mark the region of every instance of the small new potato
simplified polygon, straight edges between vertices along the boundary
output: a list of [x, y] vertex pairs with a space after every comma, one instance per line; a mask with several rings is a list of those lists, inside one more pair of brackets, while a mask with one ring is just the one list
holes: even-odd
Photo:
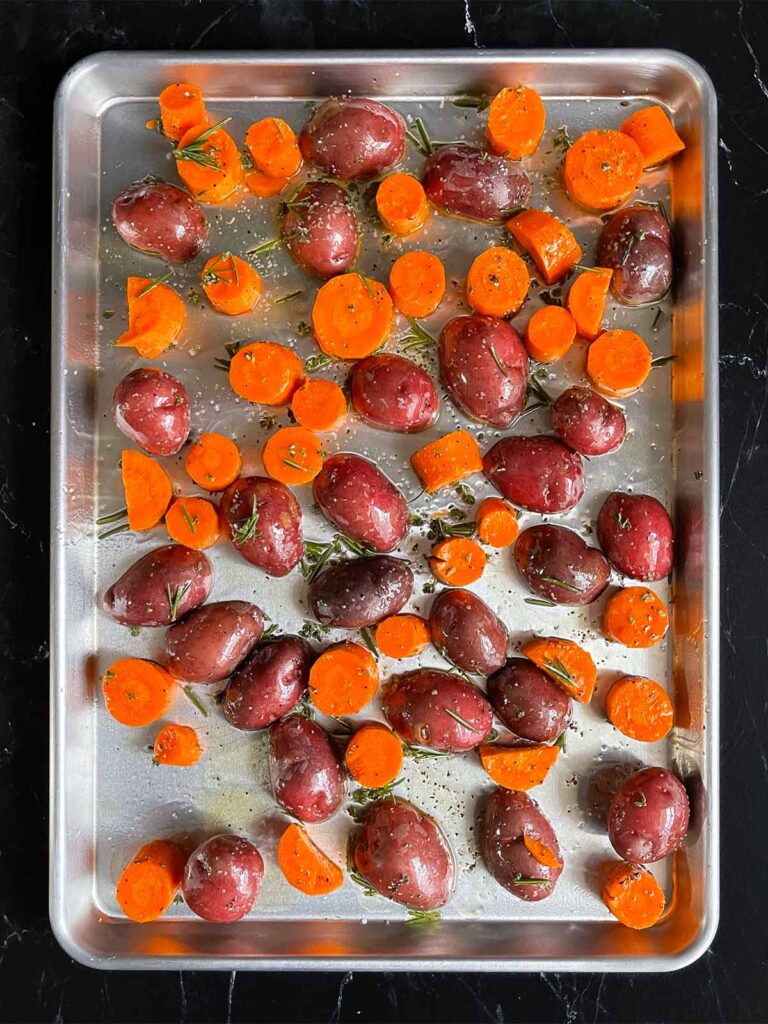
[[553, 743], [568, 726], [571, 718], [572, 706], [569, 696], [543, 672], [527, 658], [510, 658], [503, 667], [488, 678], [487, 685], [487, 696], [496, 714], [507, 728], [517, 736], [535, 743]]
[[610, 563], [622, 574], [636, 580], [647, 582], [657, 581], [669, 575], [673, 566], [674, 544], [674, 533], [671, 520], [666, 510], [657, 499], [647, 495], [613, 492], [606, 500], [600, 511], [597, 522], [597, 533], [598, 539]]
[[426, 162], [421, 182], [429, 200], [443, 212], [483, 222], [500, 222], [511, 216], [513, 210], [526, 205], [531, 195], [531, 181], [520, 165], [466, 143], [455, 143], [437, 147]]
[[409, 513], [407, 503], [398, 489], [372, 462], [355, 454], [343, 453], [328, 457], [314, 482], [314, 498], [324, 515], [346, 535], [374, 551], [383, 553], [394, 550], [407, 534], [409, 523]]
[[448, 840], [434, 819], [410, 803], [398, 798], [387, 798], [369, 804], [360, 828], [352, 839], [351, 858], [355, 869], [376, 892], [411, 909], [429, 911], [443, 906], [451, 897], [455, 880], [455, 862]]
[[141, 627], [156, 627], [167, 626], [183, 617], [206, 600], [212, 584], [212, 569], [210, 561], [203, 553], [180, 545], [172, 544], [155, 549], [134, 562], [105, 593], [103, 605], [106, 612], [117, 622], [123, 625]]
[[479, 689], [456, 674], [436, 669], [423, 668], [392, 677], [384, 688], [382, 708], [391, 726], [407, 743], [445, 752], [459, 752], [475, 748], [484, 741], [492, 727], [492, 710], [485, 696]]
[[689, 802], [685, 788], [677, 777], [665, 769], [658, 767], [647, 767], [631, 775], [611, 801], [607, 822], [609, 839], [619, 856], [630, 862], [643, 864], [655, 862], [669, 855], [680, 847], [687, 833], [689, 821]]
[[338, 750], [324, 729], [317, 723], [295, 713], [272, 724], [269, 733], [269, 764], [271, 781], [275, 798], [283, 809], [303, 822], [317, 823], [327, 820], [338, 810], [346, 794], [346, 781]]
[[508, 641], [508, 632], [503, 623], [483, 601], [469, 590], [461, 589], [446, 589], [436, 597], [430, 610], [429, 618], [432, 643], [450, 661], [460, 669], [471, 674], [489, 675], [505, 663]]
[[496, 442], [483, 458], [483, 467], [486, 478], [507, 500], [520, 507], [544, 514], [568, 511], [576, 505], [584, 493], [585, 482], [581, 457], [553, 436], [540, 435], [531, 437], [505, 437]]
[[324, 625], [352, 629], [373, 625], [383, 619], [400, 611], [410, 598], [413, 590], [413, 573], [405, 561], [385, 555], [349, 560], [322, 572], [311, 582], [309, 589], [309, 603], [316, 618]]
[[350, 389], [353, 408], [367, 423], [384, 430], [407, 433], [424, 430], [434, 423], [439, 413], [439, 400], [434, 383], [428, 373], [411, 361], [397, 354], [384, 353], [370, 356], [356, 363], [350, 373]]
[[190, 855], [185, 868], [182, 884], [183, 895], [188, 906], [199, 918], [218, 923], [229, 923], [239, 920], [252, 909], [260, 890], [264, 873], [264, 862], [258, 850], [251, 842], [237, 835], [225, 833], [213, 837], [204, 842]]
[[[514, 895], [526, 901], [539, 901], [551, 895], [563, 868], [563, 859], [554, 829], [535, 801], [525, 793], [496, 787], [485, 799], [482, 813], [480, 837], [481, 852], [487, 868], [500, 885]], [[541, 863], [526, 844], [525, 837], [542, 858], [548, 860], [550, 864]]]
[[348, 271], [357, 257], [360, 241], [359, 225], [348, 192], [337, 183], [325, 181], [310, 181], [301, 186], [288, 202], [281, 233], [287, 249], [296, 262], [306, 271], [323, 280]]
[[258, 642], [263, 631], [264, 619], [262, 611], [255, 605], [241, 601], [222, 601], [204, 605], [188, 614], [183, 620], [173, 624], [166, 633], [166, 666], [174, 677], [193, 683], [213, 683], [227, 678], [248, 655]]
[[438, 350], [440, 378], [454, 402], [469, 416], [479, 421], [501, 429], [508, 428], [521, 413], [525, 404], [528, 384], [528, 356], [524, 345], [517, 332], [503, 320], [490, 316], [474, 314], [469, 316], [458, 316], [448, 322], [441, 331]]
[[232, 676], [224, 692], [221, 708], [225, 718], [236, 728], [243, 731], [253, 731], [265, 728], [293, 710], [307, 689], [310, 669], [314, 659], [314, 652], [308, 643], [299, 636], [284, 635], [261, 645]]
[[189, 434], [191, 413], [188, 394], [182, 383], [169, 373], [150, 367], [139, 367], [124, 377], [115, 388], [112, 400], [112, 410], [116, 425], [121, 432], [150, 455], [168, 456], [177, 454], [185, 443]]
[[226, 490], [221, 500], [220, 509], [223, 531], [246, 561], [277, 577], [283, 577], [298, 564], [304, 553], [301, 508], [294, 495], [284, 483], [265, 477], [248, 476], [239, 478]]
[[597, 599], [607, 586], [610, 575], [610, 565], [602, 552], [587, 545], [577, 533], [567, 528], [550, 524], [540, 524], [523, 531], [515, 545], [515, 559], [519, 572], [529, 589], [543, 598], [564, 605], [585, 605]]
[[299, 143], [303, 158], [330, 174], [343, 180], [355, 180], [381, 175], [401, 161], [405, 152], [405, 124], [400, 114], [390, 107], [376, 100], [354, 97], [331, 97], [318, 106], [300, 134]]
[[563, 392], [553, 404], [550, 411], [553, 429], [563, 442], [579, 454], [590, 457], [608, 454], [618, 449], [624, 440], [627, 427], [625, 415], [621, 409], [590, 388], [575, 386]]
[[655, 302], [662, 298], [670, 288], [673, 272], [670, 228], [664, 216], [656, 209], [635, 205], [617, 212], [603, 227], [597, 248], [597, 266], [612, 269], [611, 290], [622, 303], [632, 306]]
[[168, 263], [181, 264], [190, 262], [204, 250], [208, 240], [208, 223], [202, 207], [188, 192], [170, 183], [146, 179], [132, 184], [116, 197], [112, 205], [112, 218], [116, 231], [127, 244], [148, 254], [157, 256]]

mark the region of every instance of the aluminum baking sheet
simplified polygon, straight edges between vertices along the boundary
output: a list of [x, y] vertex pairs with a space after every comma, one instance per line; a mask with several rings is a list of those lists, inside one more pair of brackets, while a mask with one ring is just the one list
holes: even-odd
[[[680, 55], [659, 51], [593, 53], [301, 54], [101, 54], [76, 66], [62, 83], [57, 101], [53, 379], [52, 799], [51, 918], [62, 945], [77, 959], [98, 967], [536, 970], [664, 970], [688, 964], [710, 943], [717, 922], [717, 383], [714, 95], [704, 71]], [[591, 264], [601, 220], [572, 207], [559, 183], [561, 125], [573, 139], [589, 127], [614, 127], [649, 98], [672, 109], [689, 147], [672, 169], [645, 174], [639, 198], [664, 202], [675, 224], [677, 281], [674, 297], [640, 310], [609, 304], [606, 325], [638, 329], [657, 356], [675, 353], [675, 362], [654, 370], [642, 392], [624, 401], [630, 432], [619, 453], [586, 464], [587, 493], [575, 510], [556, 519], [588, 538], [607, 489], [650, 492], [675, 511], [680, 557], [673, 584], [655, 587], [673, 609], [669, 639], [650, 651], [627, 651], [599, 636], [603, 599], [582, 610], [531, 605], [507, 550], [495, 553], [475, 590], [509, 625], [513, 652], [531, 633], [555, 633], [585, 643], [599, 667], [599, 684], [591, 707], [577, 706], [566, 753], [534, 795], [556, 827], [567, 866], [551, 898], [528, 905], [502, 890], [479, 861], [475, 829], [476, 802], [490, 784], [475, 756], [407, 761], [400, 791], [439, 819], [457, 855], [457, 892], [434, 926], [413, 928], [401, 907], [366, 895], [352, 882], [322, 900], [304, 897], [287, 885], [276, 866], [275, 843], [285, 822], [268, 789], [265, 734], [239, 734], [219, 716], [211, 688], [196, 688], [211, 713], [206, 718], [180, 694], [172, 716], [201, 730], [207, 751], [197, 766], [180, 771], [155, 767], [148, 751], [154, 729], [127, 730], [112, 720], [101, 705], [99, 678], [114, 657], [160, 655], [164, 631], [144, 629], [136, 636], [112, 622], [97, 606], [102, 591], [136, 558], [164, 541], [163, 531], [96, 540], [95, 518], [122, 505], [118, 457], [126, 443], [110, 417], [111, 392], [119, 379], [141, 362], [110, 344], [126, 328], [125, 277], [160, 273], [160, 262], [124, 246], [110, 225], [110, 201], [123, 187], [151, 172], [176, 180], [168, 143], [145, 127], [164, 85], [184, 78], [201, 84], [212, 118], [232, 117], [228, 130], [238, 139], [257, 118], [277, 113], [298, 130], [316, 99], [342, 91], [382, 97], [410, 120], [420, 115], [434, 139], [481, 140], [484, 118], [450, 99], [524, 81], [539, 89], [547, 104], [548, 131], [529, 167], [534, 204], [569, 220]], [[304, 332], [317, 286], [280, 250], [252, 257], [265, 282], [265, 299], [253, 314], [229, 319], [191, 302], [180, 347], [154, 363], [181, 377], [193, 402], [193, 429], [227, 432], [242, 447], [246, 471], [259, 472], [262, 441], [287, 415], [237, 400], [214, 362], [230, 341], [269, 339], [292, 345], [304, 359], [318, 350]], [[694, 797], [694, 824], [684, 849], [654, 868], [671, 907], [663, 923], [646, 933], [630, 933], [611, 918], [600, 899], [597, 868], [612, 853], [596, 810], [595, 775], [608, 764], [635, 761], [672, 766], [683, 774]], [[197, 920], [180, 902], [161, 921], [140, 926], [124, 920], [114, 900], [114, 881], [133, 851], [150, 837], [173, 836], [192, 841], [227, 828], [256, 840], [268, 863], [263, 891], [251, 916], [226, 928]], [[380, 241], [362, 187], [356, 193], [366, 231], [359, 269], [383, 281], [396, 255], [425, 247], [445, 260], [448, 282], [446, 301], [423, 325], [433, 334], [464, 305], [461, 285], [472, 257], [500, 238], [501, 229], [434, 215], [416, 239]], [[430, 431], [410, 438], [375, 431], [352, 419], [325, 447], [375, 458], [422, 514], [453, 504], [474, 515], [464, 496], [421, 497], [407, 458], [426, 441], [460, 425], [475, 433], [484, 451], [501, 433], [465, 420], [444, 395], [440, 419]], [[677, 726], [667, 742], [641, 745], [618, 735], [601, 713], [606, 688], [623, 672], [663, 680], [675, 698]], [[306, 587], [298, 571], [281, 580], [267, 577], [222, 544], [212, 551], [215, 577], [212, 599], [253, 599], [286, 631], [299, 631], [307, 620]], [[234, 204], [209, 208], [211, 251], [245, 252], [276, 234], [276, 201], [243, 196]], [[402, 548], [418, 575], [412, 608], [424, 612], [430, 601], [424, 530], [415, 529]], [[585, 346], [577, 343], [544, 383], [552, 393], [584, 379]], [[340, 861], [352, 819], [344, 810], [311, 833]], [[307, 539], [329, 540], [333, 530], [311, 507], [311, 488], [300, 488]], [[198, 287], [202, 258], [173, 271], [172, 284], [184, 295]], [[545, 411], [518, 420], [513, 434], [547, 431]], [[164, 460], [180, 492], [194, 493], [179, 458]], [[539, 287], [513, 322], [520, 330], [542, 302]], [[492, 491], [480, 476], [467, 481], [476, 501]], [[396, 351], [409, 326], [398, 316], [390, 347]], [[434, 372], [434, 355], [426, 348], [414, 356]], [[410, 148], [406, 167], [417, 171], [423, 158]], [[419, 663], [440, 666], [438, 653], [429, 649]], [[349, 367], [337, 366], [322, 373], [340, 381]], [[383, 678], [398, 667], [381, 658]], [[523, 527], [543, 520], [526, 512]]]

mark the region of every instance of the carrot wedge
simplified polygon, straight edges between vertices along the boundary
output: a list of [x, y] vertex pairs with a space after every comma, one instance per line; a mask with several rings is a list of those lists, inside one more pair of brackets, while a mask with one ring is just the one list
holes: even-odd
[[150, 359], [157, 358], [175, 342], [184, 326], [186, 318], [184, 302], [175, 290], [159, 278], [129, 277], [126, 283], [128, 311], [128, 330], [115, 341], [115, 347], [133, 347], [143, 358]]
[[154, 458], [127, 448], [121, 455], [121, 471], [128, 517], [129, 529], [138, 531], [151, 529], [164, 517], [173, 495], [173, 483], [165, 470]]
[[292, 823], [287, 828], [279, 840], [277, 854], [279, 867], [290, 885], [307, 895], [315, 896], [329, 894], [342, 886], [344, 879], [343, 871], [325, 854], [316, 845], [300, 825]]
[[603, 900], [610, 912], [625, 926], [635, 929], [644, 929], [652, 926], [658, 922], [662, 915], [665, 907], [665, 896], [659, 884], [651, 873], [641, 865], [622, 862], [615, 865], [608, 876], [602, 894]]
[[582, 251], [571, 230], [564, 224], [548, 213], [535, 209], [526, 209], [507, 221], [506, 227], [521, 247], [532, 256], [547, 284], [552, 284], [562, 279], [581, 258]]
[[431, 494], [443, 487], [455, 484], [471, 474], [482, 471], [483, 465], [479, 448], [473, 436], [462, 430], [456, 430], [417, 450], [411, 457], [411, 464], [426, 491]]
[[155, 840], [140, 849], [121, 873], [115, 891], [116, 899], [123, 913], [131, 920], [141, 923], [156, 920], [168, 910], [178, 891], [182, 879], [186, 858], [184, 853], [176, 843], [163, 840]]
[[601, 332], [606, 298], [609, 290], [613, 270], [597, 267], [582, 272], [574, 281], [569, 290], [566, 300], [566, 306], [575, 321], [577, 333], [588, 340], [594, 341]]
[[593, 694], [597, 676], [596, 667], [589, 653], [571, 640], [557, 638], [546, 637], [533, 639], [522, 646], [522, 653], [547, 674], [567, 693], [574, 699], [582, 703], [589, 703]]
[[660, 106], [650, 106], [630, 115], [621, 125], [621, 131], [633, 139], [642, 153], [644, 169], [656, 167], [685, 149], [685, 144], [675, 130], [666, 112]]
[[497, 784], [507, 789], [519, 791], [526, 791], [542, 783], [557, 759], [560, 747], [544, 745], [523, 747], [507, 747], [496, 744], [484, 744], [479, 747], [480, 758], [484, 769]]
[[154, 759], [156, 764], [183, 767], [192, 766], [199, 760], [203, 752], [201, 744], [196, 731], [188, 726], [170, 723], [162, 728], [155, 739], [154, 748]]

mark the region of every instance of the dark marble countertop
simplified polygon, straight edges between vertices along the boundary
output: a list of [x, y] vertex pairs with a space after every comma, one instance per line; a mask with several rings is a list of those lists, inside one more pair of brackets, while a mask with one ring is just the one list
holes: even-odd
[[[426, 0], [278, 0], [218, 2], [8, 2], [0, 2], [0, 355], [0, 818], [0, 1006], [1, 1021], [567, 1021], [765, 1021], [768, 1017], [768, 933], [764, 904], [768, 816], [766, 593], [768, 588], [768, 277], [763, 242], [768, 225], [768, 3], [647, 2]], [[722, 663], [722, 918], [714, 946], [689, 968], [673, 975], [456, 975], [99, 973], [77, 965], [62, 952], [52, 935], [47, 918], [48, 762], [48, 544], [50, 149], [52, 98], [59, 79], [76, 60], [103, 49], [454, 47], [665, 47], [682, 50], [705, 66], [716, 84], [720, 113]]]

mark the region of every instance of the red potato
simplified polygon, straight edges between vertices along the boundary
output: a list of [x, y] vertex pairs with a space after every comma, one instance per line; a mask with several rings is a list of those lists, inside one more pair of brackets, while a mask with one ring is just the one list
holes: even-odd
[[531, 192], [530, 178], [520, 165], [465, 143], [453, 143], [437, 147], [426, 162], [421, 182], [429, 199], [440, 211], [484, 222], [502, 222], [518, 208], [527, 205]]
[[253, 731], [267, 727], [293, 710], [307, 689], [310, 669], [314, 659], [314, 652], [308, 643], [298, 636], [284, 635], [264, 644], [234, 673], [225, 690], [221, 706], [224, 716], [234, 727], [244, 731]]
[[337, 183], [326, 181], [310, 181], [301, 186], [287, 203], [281, 234], [292, 257], [306, 271], [322, 280], [348, 271], [357, 257], [360, 241], [359, 227], [349, 193]]
[[624, 440], [627, 427], [625, 415], [621, 409], [609, 402], [601, 395], [590, 388], [574, 386], [564, 391], [551, 406], [551, 420], [553, 429], [563, 442], [575, 451], [589, 457], [608, 454], [618, 449]]
[[264, 863], [258, 849], [247, 840], [237, 835], [225, 833], [213, 837], [201, 844], [190, 856], [185, 867], [182, 889], [186, 903], [197, 916], [216, 923], [229, 923], [239, 920], [251, 910], [259, 894], [264, 874]]
[[459, 752], [475, 748], [485, 740], [492, 727], [492, 710], [484, 695], [479, 689], [456, 674], [435, 669], [423, 668], [392, 677], [385, 687], [382, 708], [391, 726], [407, 743], [445, 752]]
[[521, 576], [531, 591], [548, 600], [565, 605], [585, 605], [597, 599], [607, 586], [610, 575], [610, 566], [602, 551], [588, 546], [578, 534], [564, 527], [541, 523], [522, 532], [515, 546], [515, 560]]
[[474, 674], [488, 675], [504, 664], [509, 639], [507, 629], [501, 621], [483, 601], [470, 591], [462, 589], [453, 589], [444, 591], [436, 597], [430, 610], [429, 619], [432, 643], [450, 661], [463, 671]]
[[470, 417], [500, 429], [508, 428], [521, 413], [526, 401], [528, 378], [528, 356], [524, 345], [516, 331], [504, 321], [493, 317], [475, 314], [456, 317], [447, 323], [440, 333], [438, 353], [441, 380], [452, 399]]
[[669, 575], [673, 567], [674, 544], [674, 533], [671, 520], [667, 512], [658, 500], [648, 495], [613, 492], [606, 500], [602, 507], [597, 520], [597, 537], [610, 563], [622, 574], [636, 580], [647, 582], [657, 581]]
[[291, 715], [271, 725], [269, 735], [270, 748], [269, 755], [270, 776], [275, 798], [283, 809], [303, 822], [317, 823], [327, 820], [339, 809], [346, 795], [346, 781], [338, 750], [328, 735], [317, 723], [299, 715]]
[[146, 179], [131, 185], [116, 197], [112, 205], [112, 218], [116, 231], [127, 244], [151, 255], [157, 256], [169, 263], [188, 263], [203, 251], [208, 241], [208, 223], [202, 207], [188, 192], [167, 182]]
[[495, 712], [506, 727], [518, 737], [537, 743], [553, 743], [569, 725], [572, 712], [571, 699], [546, 674], [526, 658], [510, 658], [502, 668], [489, 677], [487, 684], [488, 697]]
[[155, 549], [134, 562], [107, 591], [104, 597], [104, 610], [118, 623], [129, 626], [159, 627], [168, 625], [182, 618], [206, 600], [212, 584], [212, 567], [204, 553], [179, 545], [172, 544]]
[[682, 843], [687, 833], [689, 821], [689, 801], [684, 786], [677, 777], [665, 769], [657, 767], [647, 767], [631, 775], [611, 801], [607, 821], [609, 839], [619, 856], [630, 862], [643, 864], [655, 862], [673, 853]]
[[405, 561], [385, 555], [349, 560], [322, 572], [311, 582], [309, 589], [309, 603], [315, 616], [322, 624], [335, 627], [357, 629], [372, 625], [400, 611], [410, 598], [413, 590], [413, 573]]
[[520, 507], [544, 514], [568, 511], [576, 505], [583, 495], [585, 484], [581, 457], [553, 436], [541, 435], [533, 437], [506, 437], [496, 442], [483, 458], [484, 474], [489, 481], [507, 500]]
[[345, 180], [355, 180], [383, 174], [402, 160], [405, 152], [405, 124], [399, 113], [381, 102], [361, 97], [332, 97], [320, 104], [300, 133], [299, 144], [303, 158], [332, 175]]
[[187, 440], [190, 427], [190, 405], [187, 392], [182, 383], [169, 373], [150, 367], [140, 367], [128, 374], [118, 383], [113, 394], [112, 409], [116, 425], [121, 432], [150, 455], [168, 456], [177, 454]]
[[326, 459], [320, 472], [314, 481], [314, 498], [324, 515], [346, 535], [374, 551], [383, 553], [394, 550], [407, 534], [409, 523], [409, 513], [407, 504], [401, 493], [373, 463], [357, 455], [344, 453], [331, 456]]
[[[539, 901], [551, 895], [563, 868], [563, 859], [554, 829], [535, 801], [525, 793], [496, 787], [484, 800], [480, 837], [481, 852], [486, 866], [498, 883], [514, 895], [526, 901]], [[548, 853], [540, 853], [560, 866], [550, 866], [539, 862], [525, 841], [526, 836], [533, 847]]]
[[350, 373], [350, 389], [353, 408], [365, 421], [378, 428], [395, 432], [410, 433], [424, 430], [434, 423], [439, 413], [439, 401], [435, 385], [427, 372], [409, 360], [399, 355], [384, 353], [370, 356], [356, 363]]
[[204, 605], [194, 610], [181, 621], [174, 623], [166, 633], [166, 666], [174, 677], [193, 683], [212, 683], [227, 678], [248, 655], [258, 642], [263, 631], [264, 617], [258, 606], [242, 601], [223, 601]]
[[367, 808], [360, 828], [354, 836], [351, 845], [351, 860], [356, 871], [377, 893], [414, 910], [431, 911], [443, 906], [451, 897], [455, 880], [455, 862], [449, 843], [439, 826], [432, 818], [408, 802], [397, 798], [388, 798], [373, 802]]
[[282, 577], [292, 570], [302, 558], [304, 550], [301, 511], [298, 501], [285, 484], [265, 477], [250, 476], [237, 479], [225, 492], [220, 503], [220, 514], [224, 532], [245, 560], [273, 576]]
[[668, 291], [672, 281], [673, 271], [670, 228], [664, 216], [656, 209], [636, 205], [618, 211], [603, 227], [598, 244], [597, 265], [612, 270], [611, 289], [619, 300], [628, 305], [638, 305], [658, 301]]

